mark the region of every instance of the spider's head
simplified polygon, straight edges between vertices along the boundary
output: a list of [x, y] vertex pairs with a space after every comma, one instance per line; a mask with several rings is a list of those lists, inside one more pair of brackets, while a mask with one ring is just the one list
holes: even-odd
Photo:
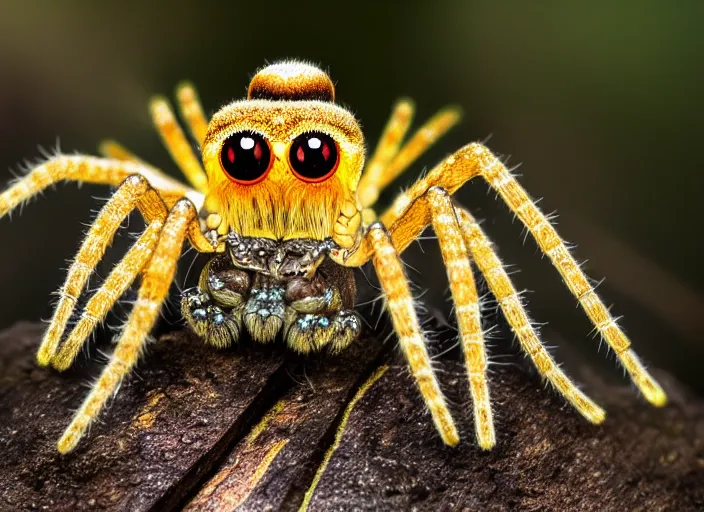
[[307, 238], [321, 240], [331, 236], [341, 247], [351, 247], [358, 237], [361, 216], [356, 193], [364, 160], [364, 141], [360, 127], [351, 113], [334, 103], [334, 86], [327, 74], [315, 67], [301, 62], [287, 61], [268, 66], [258, 72], [251, 81], [247, 99], [228, 104], [215, 114], [210, 122], [202, 153], [209, 181], [206, 209], [219, 214], [222, 220], [220, 232], [233, 229], [241, 235], [278, 239]]

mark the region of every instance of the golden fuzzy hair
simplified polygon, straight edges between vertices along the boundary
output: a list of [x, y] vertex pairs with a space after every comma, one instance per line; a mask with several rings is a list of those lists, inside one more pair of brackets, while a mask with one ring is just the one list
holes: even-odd
[[[218, 213], [222, 218], [221, 233], [233, 229], [245, 236], [257, 236], [275, 239], [308, 238], [319, 239], [335, 236], [336, 226], [341, 217], [349, 218], [360, 211], [356, 192], [364, 161], [364, 140], [360, 127], [351, 113], [330, 101], [309, 98], [334, 98], [333, 84], [324, 72], [307, 64], [288, 61], [264, 68], [252, 80], [249, 92], [250, 99], [229, 103], [212, 117], [201, 153], [210, 184], [206, 202], [206, 210]], [[231, 181], [221, 167], [220, 154], [224, 142], [231, 135], [245, 129], [261, 134], [269, 141], [274, 161], [266, 178], [256, 184], [242, 184]], [[290, 145], [297, 136], [310, 131], [322, 132], [335, 139], [339, 154], [339, 164], [334, 174], [326, 180], [316, 183], [303, 182], [293, 174], [288, 158]]]

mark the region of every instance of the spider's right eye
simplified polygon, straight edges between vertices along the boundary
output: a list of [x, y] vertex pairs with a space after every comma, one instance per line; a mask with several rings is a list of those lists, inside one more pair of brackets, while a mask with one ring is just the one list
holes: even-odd
[[220, 154], [220, 159], [222, 168], [231, 180], [237, 183], [249, 185], [257, 183], [265, 178], [272, 164], [272, 154], [267, 140], [260, 134], [250, 131], [242, 131], [230, 135], [223, 143]]

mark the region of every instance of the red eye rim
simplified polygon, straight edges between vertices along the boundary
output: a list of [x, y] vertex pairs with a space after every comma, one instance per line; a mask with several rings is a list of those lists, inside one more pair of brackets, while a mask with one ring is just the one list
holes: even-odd
[[255, 179], [247, 181], [238, 179], [233, 177], [225, 171], [223, 170], [228, 179], [232, 182], [240, 185], [247, 186], [254, 185], [266, 179], [273, 166], [274, 158], [273, 152], [270, 156], [268, 165], [266, 169], [262, 175]]
[[[266, 179], [273, 166], [275, 156], [272, 148], [267, 138], [260, 133], [247, 130], [244, 130], [240, 132], [234, 132], [224, 139], [219, 150], [219, 158], [218, 158], [221, 170], [231, 182], [245, 186], [254, 185]], [[269, 153], [269, 160], [266, 169], [257, 177], [251, 180], [245, 180], [236, 178], [227, 170], [223, 161], [223, 154], [226, 146], [232, 137], [237, 136], [243, 134], [245, 134], [258, 137], [260, 143], [263, 142], [264, 146]], [[230, 152], [234, 150], [229, 147]]]
[[341, 151], [338, 142], [333, 137], [329, 136], [335, 147], [336, 155], [336, 160], [332, 168], [323, 176], [315, 178], [309, 178], [304, 176], [297, 172], [291, 160], [290, 155], [291, 151], [290, 150], [295, 142], [295, 138], [287, 152], [287, 156], [289, 167], [292, 172], [296, 177], [298, 179], [306, 183], [312, 183], [310, 184], [320, 183], [327, 180], [335, 173], [339, 166]]

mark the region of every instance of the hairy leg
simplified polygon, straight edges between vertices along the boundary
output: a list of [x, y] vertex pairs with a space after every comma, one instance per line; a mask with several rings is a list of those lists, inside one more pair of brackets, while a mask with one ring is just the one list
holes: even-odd
[[[363, 208], [370, 208], [376, 201], [381, 191], [400, 175], [425, 151], [459, 121], [461, 113], [458, 107], [447, 107], [441, 110], [416, 131], [414, 135], [399, 149], [399, 145], [408, 128], [413, 110], [412, 105], [407, 101], [400, 101], [396, 107], [382, 137], [378, 148], [370, 163], [365, 170], [359, 184], [358, 192]], [[369, 221], [369, 213], [367, 213], [365, 220]]]
[[72, 329], [67, 338], [51, 361], [54, 368], [61, 371], [65, 370], [72, 364], [84, 342], [122, 295], [136, 279], [152, 255], [163, 226], [163, 220], [155, 219], [146, 228], [139, 238], [122, 259], [112, 270], [103, 284], [89, 300], [76, 326]]
[[160, 193], [161, 197], [183, 197], [188, 195], [190, 189], [174, 180], [160, 173], [156, 174], [153, 168], [146, 167], [138, 162], [131, 162], [101, 158], [81, 155], [73, 156], [60, 155], [52, 158], [32, 169], [28, 174], [17, 180], [9, 187], [0, 194], [0, 218], [25, 201], [38, 194], [51, 185], [64, 180], [107, 185], [117, 187], [129, 176], [136, 174], [144, 176]]
[[422, 396], [444, 443], [451, 446], [458, 444], [459, 436], [443, 395], [433, 371], [426, 347], [426, 343], [417, 318], [410, 289], [398, 254], [386, 229], [379, 223], [371, 225], [367, 234], [374, 251], [373, 261], [376, 272], [387, 299], [387, 304], [395, 330], [398, 335], [401, 348], [407, 360], [413, 376], [417, 383]]
[[179, 107], [180, 116], [185, 120], [191, 134], [200, 147], [203, 145], [207, 134], [208, 122], [204, 113], [194, 86], [187, 82], [183, 82], [177, 88], [176, 95]]
[[206, 174], [200, 162], [196, 156], [183, 131], [179, 125], [169, 104], [164, 97], [156, 97], [150, 103], [150, 110], [154, 124], [162, 138], [164, 144], [171, 155], [174, 161], [195, 189], [204, 194], [208, 192], [208, 182]]
[[[531, 358], [541, 374], [548, 379], [563, 396], [582, 414], [591, 422], [596, 423], [602, 422], [606, 414], [575, 386], [561, 370], [541, 343], [537, 334], [520, 302], [520, 298], [495, 254], [486, 254], [477, 249], [478, 231], [479, 227], [475, 222], [472, 226], [472, 237], [468, 237], [467, 213], [457, 209], [457, 215], [461, 215], [465, 251], [469, 250], [498, 300], [521, 345]], [[428, 205], [428, 192], [440, 188], [434, 184], [416, 198], [408, 203], [400, 215], [395, 217], [385, 214], [392, 221], [391, 234], [393, 239], [398, 239], [403, 248], [412, 240], [416, 239], [425, 228], [433, 222]], [[448, 273], [454, 270], [454, 266], [448, 265]], [[446, 191], [436, 197], [450, 195]], [[489, 240], [483, 237], [485, 248]], [[431, 173], [426, 179], [432, 179], [435, 175]], [[445, 229], [436, 222], [433, 226]], [[438, 232], [438, 238], [442, 242], [443, 237]], [[471, 171], [462, 176], [472, 176]]]
[[123, 377], [129, 373], [138, 360], [150, 331], [156, 321], [173, 279], [183, 243], [187, 236], [188, 227], [197, 217], [197, 212], [189, 200], [184, 199], [176, 203], [167, 216], [162, 233], [151, 260], [143, 273], [143, 277], [136, 302], [118, 341], [110, 360], [57, 444], [60, 453], [67, 453], [73, 450], [89, 425], [95, 419], [106, 402], [116, 391]]
[[490, 242], [477, 223], [467, 211], [457, 208], [457, 214], [460, 219], [465, 242], [477, 265], [484, 276], [492, 292], [495, 296], [512, 330], [516, 336], [522, 348], [529, 356], [541, 375], [547, 379], [588, 421], [598, 424], [604, 420], [605, 412], [591, 400], [568, 378], [543, 345], [522, 304], [520, 297]]
[[358, 192], [362, 206], [366, 208], [373, 204], [378, 196], [380, 187], [379, 186], [383, 179], [383, 175], [389, 164], [398, 153], [404, 138], [410, 126], [413, 116], [415, 107], [412, 101], [408, 99], [401, 99], [395, 104], [390, 117], [378, 142], [374, 152], [365, 167], [358, 188]]
[[[59, 300], [37, 355], [37, 359], [40, 365], [49, 365], [55, 356], [61, 338], [79, 297], [86, 285], [92, 272], [105, 253], [119, 227], [126, 217], [136, 208], [143, 212], [147, 220], [162, 222], [166, 215], [166, 208], [158, 193], [152, 188], [144, 177], [135, 174], [126, 179], [101, 210], [90, 228], [68, 272], [65, 284], [59, 291]], [[61, 366], [68, 362], [62, 358]]]
[[[381, 217], [381, 222], [388, 227], [394, 244], [400, 252], [418, 237], [423, 228], [403, 213], [432, 186], [440, 186], [452, 194], [464, 183], [475, 176], [482, 176], [523, 223], [536, 241], [542, 252], [547, 255], [602, 337], [613, 350], [635, 384], [648, 401], [657, 406], [663, 406], [667, 400], [666, 394], [644, 367], [630, 347], [631, 343], [608, 310], [554, 228], [500, 160], [481, 144], [473, 143], [462, 148], [436, 167], [399, 197]], [[373, 251], [369, 240], [364, 240], [359, 248], [351, 255], [342, 252], [333, 256], [342, 265], [359, 266], [369, 259]]]
[[431, 223], [438, 238], [450, 285], [459, 329], [461, 345], [464, 355], [466, 369], [470, 383], [470, 390], [472, 397], [476, 436], [479, 446], [486, 450], [491, 449], [496, 442], [487, 378], [487, 357], [479, 307], [479, 300], [467, 250], [456, 214], [449, 194], [443, 188], [433, 187], [423, 197], [425, 204], [421, 204], [429, 214]]
[[635, 384], [648, 401], [657, 406], [666, 404], [667, 398], [663, 390], [643, 366], [635, 354], [630, 348], [631, 342], [619, 326], [597, 294], [586, 276], [570, 253], [564, 241], [560, 238], [555, 229], [500, 160], [493, 155], [488, 149], [480, 145], [474, 145], [470, 158], [476, 159], [482, 177], [497, 191], [504, 201], [523, 223], [536, 241], [540, 249], [550, 260], [562, 277], [565, 283], [575, 297], [602, 337], [613, 350]]

